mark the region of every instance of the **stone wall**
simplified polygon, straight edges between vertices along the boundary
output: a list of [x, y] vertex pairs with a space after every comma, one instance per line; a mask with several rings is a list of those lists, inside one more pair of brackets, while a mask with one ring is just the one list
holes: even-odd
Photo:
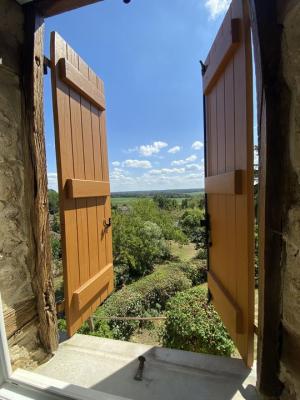
[[287, 217], [283, 227], [283, 243], [284, 241], [282, 268], [282, 350], [280, 372], [280, 379], [284, 385], [283, 399], [300, 399], [300, 393], [300, 3], [288, 0], [281, 16], [281, 21], [283, 25], [282, 46], [282, 63], [284, 79], [289, 89], [289, 100], [290, 104], [289, 127], [287, 127], [286, 136], [289, 143], [289, 159], [287, 165], [287, 177], [289, 174], [289, 193]]
[[13, 0], [0, 0], [0, 58], [2, 62], [0, 66], [0, 291], [3, 303], [7, 334], [13, 367], [21, 366], [31, 368], [44, 359], [46, 355], [42, 349], [38, 337], [38, 322], [35, 299], [31, 284], [31, 273], [34, 263], [34, 258], [32, 230], [30, 220], [30, 212], [33, 201], [32, 184], [29, 147], [26, 138], [24, 122], [24, 103], [22, 87], [22, 65], [24, 29], [23, 13], [20, 6]]

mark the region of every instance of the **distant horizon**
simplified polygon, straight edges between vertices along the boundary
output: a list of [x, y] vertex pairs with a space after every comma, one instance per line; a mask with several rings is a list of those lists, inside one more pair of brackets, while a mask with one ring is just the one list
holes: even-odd
[[[174, 192], [172, 193], [181, 192], [191, 192], [204, 191], [204, 187], [200, 188], [187, 188], [167, 189], [155, 189], [137, 190], [117, 191], [113, 191], [112, 190], [111, 195], [117, 194], [128, 193], [142, 193], [161, 192]], [[48, 188], [48, 190], [52, 190], [58, 193], [58, 190], [52, 188]]]

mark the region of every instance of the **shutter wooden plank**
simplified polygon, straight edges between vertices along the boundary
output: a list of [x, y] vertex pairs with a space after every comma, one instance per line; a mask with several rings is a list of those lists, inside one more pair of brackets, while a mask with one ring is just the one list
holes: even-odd
[[251, 38], [249, 16], [247, 10], [247, 2], [243, 1], [234, 1], [232, 7], [232, 18], [241, 17], [244, 22], [241, 27], [241, 33], [243, 44], [236, 53], [234, 59], [235, 103], [235, 160], [237, 169], [243, 169], [247, 171], [246, 182], [246, 194], [240, 196], [236, 196], [236, 220], [244, 223], [236, 223], [236, 252], [239, 263], [239, 267], [236, 272], [237, 286], [237, 302], [244, 311], [243, 315], [244, 323], [247, 327], [244, 335], [238, 335], [237, 341], [239, 350], [247, 365], [252, 365], [253, 359], [254, 331], [253, 332], [254, 320], [254, 234], [253, 230], [254, 220], [253, 189], [253, 118], [252, 108], [253, 106], [252, 95], [252, 71]]
[[[228, 65], [224, 73], [225, 85], [225, 111], [226, 119], [225, 117], [226, 135], [226, 172], [235, 171], [235, 136], [234, 117], [235, 119], [234, 110], [234, 87], [233, 78], [234, 72], [232, 59], [228, 64]], [[234, 294], [236, 293], [236, 287], [237, 283], [235, 278], [236, 260], [235, 256], [236, 252], [235, 227], [236, 223], [235, 206], [235, 196], [224, 196], [224, 206], [226, 210], [226, 226], [225, 230], [226, 240], [226, 259], [227, 289], [229, 293]], [[230, 334], [236, 343], [237, 337], [237, 332]]]
[[227, 64], [231, 59], [233, 54], [237, 48], [239, 44], [240, 38], [239, 39], [240, 23], [241, 21], [238, 19], [231, 19], [229, 15], [224, 18], [230, 19], [230, 24], [226, 24], [226, 28], [223, 32], [221, 27], [219, 38], [217, 36], [214, 50], [215, 50], [208, 60], [206, 60], [207, 70], [204, 76], [203, 83], [203, 88], [204, 94], [208, 94], [224, 70]]
[[[101, 142], [100, 121], [101, 111], [92, 105], [91, 104], [92, 127], [94, 159], [94, 172], [95, 180], [102, 180], [102, 161]], [[106, 246], [105, 235], [104, 222], [105, 218], [104, 216], [104, 212], [103, 195], [102, 198], [96, 197], [97, 218], [97, 222], [98, 234], [101, 239], [98, 244], [98, 249], [99, 271], [101, 271], [105, 268], [106, 264]], [[106, 298], [109, 293], [108, 287], [104, 287], [104, 288], [99, 294], [99, 300], [95, 301], [91, 306], [93, 311], [97, 308], [97, 302], [101, 302]], [[99, 79], [93, 71], [89, 70], [89, 77], [92, 83], [103, 93], [103, 85], [99, 89], [97, 83]], [[110, 195], [110, 190], [108, 186], [107, 196]], [[109, 288], [112, 290], [112, 287]]]
[[238, 333], [243, 333], [243, 317], [242, 312], [237, 304], [228, 292], [214, 275], [212, 272], [208, 272], [208, 282], [211, 292], [213, 301], [216, 308], [219, 313], [223, 316], [224, 324], [229, 327], [228, 329], [230, 334], [234, 336]]
[[[100, 137], [101, 149], [102, 171], [102, 180], [106, 181], [109, 180], [109, 176], [108, 157], [107, 151], [103, 150], [107, 148], [106, 129], [106, 118], [105, 113], [100, 113]], [[112, 253], [112, 229], [105, 229], [104, 234], [106, 250], [105, 254], [106, 256], [106, 264], [109, 264], [113, 262]], [[104, 217], [106, 221], [111, 217], [111, 201], [110, 196], [105, 197], [107, 198], [102, 198], [104, 205]], [[97, 86], [104, 94], [103, 82], [99, 79], [97, 79]], [[112, 286], [108, 286], [108, 292], [104, 296], [106, 297], [113, 288]]]
[[[254, 283], [253, 226], [254, 222], [253, 207], [253, 191], [252, 94], [251, 46], [249, 18], [247, 10], [247, 2], [243, 0], [233, 0], [205, 62], [208, 66], [203, 79], [203, 89], [205, 97], [207, 122], [206, 131], [206, 156], [207, 174], [205, 182], [208, 212], [210, 216], [211, 240], [212, 244], [209, 248], [209, 270], [208, 285], [213, 297], [213, 301], [229, 332], [246, 364], [251, 367], [253, 360]], [[229, 28], [233, 21], [239, 21], [238, 36]], [[231, 34], [236, 37], [233, 41]]]
[[242, 183], [243, 171], [239, 170], [234, 171], [216, 175], [205, 178], [205, 192], [209, 194], [231, 194], [233, 195], [242, 194]]
[[[106, 216], [110, 215], [110, 203], [105, 200], [110, 197], [106, 136], [105, 130], [103, 82], [96, 75], [68, 44], [56, 33], [51, 34], [51, 58], [53, 67], [52, 74], [55, 128], [61, 215], [62, 224], [61, 229], [63, 245], [63, 259], [65, 290], [65, 306], [68, 334], [72, 336], [96, 308], [113, 291], [113, 269], [109, 267], [109, 272], [105, 272], [105, 267], [112, 262], [111, 228], [105, 230], [103, 224]], [[102, 165], [102, 159], [106, 161], [106, 166]], [[62, 65], [66, 67], [62, 75]], [[101, 108], [99, 102], [102, 97]]]
[[51, 73], [53, 97], [53, 106], [55, 129], [55, 134], [59, 195], [60, 216], [62, 236], [62, 254], [63, 266], [72, 265], [73, 273], [69, 273], [68, 268], [64, 268], [64, 278], [66, 309], [66, 317], [68, 324], [68, 333], [70, 334], [69, 326], [79, 328], [81, 325], [80, 317], [78, 318], [74, 311], [72, 301], [72, 293], [79, 285], [79, 266], [78, 253], [77, 230], [77, 218], [75, 200], [69, 199], [65, 196], [64, 186], [67, 178], [74, 177], [74, 168], [71, 149], [73, 148], [71, 133], [71, 123], [69, 103], [69, 89], [65, 83], [58, 79], [57, 63], [58, 59], [66, 56], [66, 44], [59, 35], [51, 33], [51, 57], [55, 70]]
[[[94, 167], [93, 140], [92, 129], [91, 102], [81, 95], [81, 109], [83, 136], [84, 165], [85, 173], [85, 180], [95, 180]], [[86, 198], [87, 208], [88, 243], [89, 257], [89, 278], [93, 277], [99, 270], [98, 247], [99, 238], [98, 233], [97, 207], [96, 198]], [[83, 59], [79, 57], [79, 70], [86, 79], [89, 80], [89, 68]], [[88, 303], [89, 305], [88, 311], [91, 315], [93, 311], [92, 304]], [[100, 303], [100, 299], [95, 299], [98, 305]], [[95, 90], [97, 89], [94, 85]]]
[[88, 303], [96, 297], [99, 297], [101, 291], [107, 291], [107, 287], [110, 283], [113, 278], [113, 264], [109, 264], [103, 268], [99, 272], [86, 282], [78, 289], [74, 293], [74, 299], [76, 307], [80, 310], [85, 307]]
[[62, 80], [69, 86], [88, 100], [92, 102], [95, 106], [102, 110], [106, 109], [105, 108], [105, 102], [104, 98], [102, 94], [94, 85], [90, 83], [86, 76], [85, 76], [65, 58], [59, 59], [60, 76]]
[[76, 198], [99, 197], [106, 196], [110, 195], [110, 186], [109, 182], [97, 181], [93, 180], [73, 179], [68, 179], [66, 184], [67, 186], [67, 192], [68, 198]]

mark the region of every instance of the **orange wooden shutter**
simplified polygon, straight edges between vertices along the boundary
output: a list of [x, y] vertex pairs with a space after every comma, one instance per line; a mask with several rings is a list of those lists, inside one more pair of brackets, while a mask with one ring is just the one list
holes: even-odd
[[65, 296], [65, 306], [68, 334], [72, 335], [92, 313], [113, 289], [112, 238], [110, 223], [111, 214], [109, 177], [106, 136], [105, 115], [105, 103], [103, 82], [76, 53], [57, 33], [53, 32], [51, 38], [52, 85], [59, 191], [60, 195], [61, 231], [62, 238]]
[[253, 360], [254, 308], [254, 277], [253, 232], [254, 217], [253, 212], [253, 152], [252, 75], [250, 26], [246, 2], [242, 0], [233, 0], [207, 57], [203, 77], [203, 86], [205, 106], [206, 164], [205, 190], [207, 197], [207, 210], [210, 222], [210, 244], [208, 254], [209, 263], [208, 284], [213, 302], [246, 364], [251, 367]]

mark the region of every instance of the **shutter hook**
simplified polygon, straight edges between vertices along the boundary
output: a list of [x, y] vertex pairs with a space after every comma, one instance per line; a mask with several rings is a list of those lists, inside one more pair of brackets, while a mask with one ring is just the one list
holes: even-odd
[[111, 218], [108, 218], [108, 223], [106, 219], [104, 219], [104, 222], [103, 222], [105, 230], [106, 230], [111, 226], [112, 222], [111, 223]]

